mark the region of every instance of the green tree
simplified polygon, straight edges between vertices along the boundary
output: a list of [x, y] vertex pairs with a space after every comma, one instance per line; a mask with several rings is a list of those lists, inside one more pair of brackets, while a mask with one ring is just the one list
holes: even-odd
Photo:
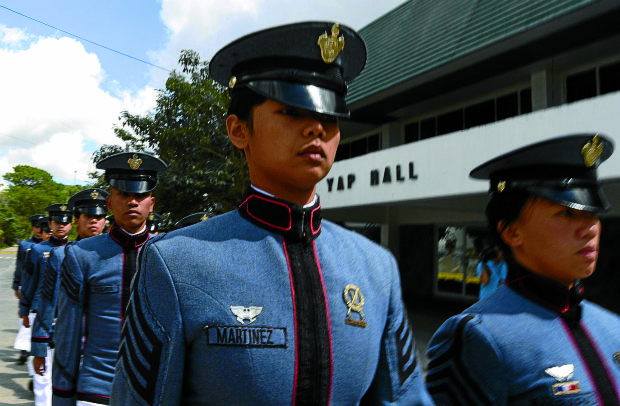
[[[226, 91], [208, 76], [208, 61], [201, 61], [197, 52], [185, 49], [179, 56], [180, 72], [174, 70], [167, 79], [165, 89], [159, 90], [155, 110], [143, 116], [123, 111], [121, 115], [121, 125], [114, 128], [116, 136], [125, 142], [130, 150], [152, 152], [164, 160], [169, 166], [168, 172], [162, 176], [154, 193], [156, 197], [156, 212], [168, 213], [171, 223], [196, 211], [205, 211], [214, 214], [225, 212], [236, 208], [249, 181], [249, 175], [244, 155], [228, 141], [225, 121], [229, 97]], [[94, 162], [108, 155], [112, 150], [111, 146], [103, 146], [94, 156]]]
[[[67, 202], [71, 195], [82, 189], [82, 187], [73, 185], [67, 186], [55, 182], [50, 174], [44, 170], [26, 165], [18, 165], [13, 168], [13, 172], [4, 174], [3, 177], [9, 186], [2, 194], [2, 201], [5, 206], [4, 213], [0, 212], [0, 221], [5, 239], [22, 239], [30, 237], [31, 228], [28, 218], [33, 214], [45, 212], [45, 208], [50, 204]], [[3, 214], [14, 226], [6, 226], [1, 222]]]

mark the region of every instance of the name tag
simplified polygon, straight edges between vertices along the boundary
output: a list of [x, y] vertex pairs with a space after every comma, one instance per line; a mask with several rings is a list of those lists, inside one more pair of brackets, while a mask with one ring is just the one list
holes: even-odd
[[286, 348], [287, 344], [286, 339], [286, 328], [263, 327], [255, 326], [251, 327], [243, 326], [204, 326], [207, 341], [207, 345], [226, 346], [256, 347], [271, 348]]
[[119, 292], [119, 287], [114, 285], [90, 285], [89, 289], [90, 293], [99, 294], [104, 294], [115, 293]]

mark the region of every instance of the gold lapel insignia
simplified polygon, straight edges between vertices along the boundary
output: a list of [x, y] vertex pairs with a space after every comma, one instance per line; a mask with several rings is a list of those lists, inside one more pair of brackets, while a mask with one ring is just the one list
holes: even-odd
[[93, 200], [95, 200], [99, 197], [99, 193], [97, 191], [93, 191], [90, 195]]
[[63, 212], [67, 210], [67, 206], [65, 205], [61, 205], [60, 207], [60, 211], [61, 211]]
[[142, 164], [142, 160], [136, 155], [138, 154], [134, 154], [132, 158], [128, 159], [128, 161], [127, 161], [131, 169], [135, 170], [139, 169], [140, 165]]
[[326, 32], [319, 37], [318, 42], [319, 47], [320, 45], [322, 59], [327, 63], [332, 63], [337, 58], [340, 53], [344, 48], [345, 42], [343, 36], [338, 37], [340, 32], [340, 28], [339, 24], [333, 24], [331, 31], [331, 36], [328, 36]]
[[590, 141], [583, 146], [581, 151], [586, 167], [592, 167], [596, 163], [603, 151], [603, 144], [600, 143], [600, 138], [598, 134], [596, 134], [591, 141]]
[[205, 213], [200, 219], [200, 221], [205, 221], [209, 218], [208, 217]]
[[[364, 295], [362, 293], [359, 287], [353, 284], [347, 284], [343, 293], [343, 298], [348, 308], [345, 323], [354, 326], [365, 328], [367, 325], [362, 309], [365, 303]], [[360, 319], [352, 317], [352, 313], [357, 313]]]

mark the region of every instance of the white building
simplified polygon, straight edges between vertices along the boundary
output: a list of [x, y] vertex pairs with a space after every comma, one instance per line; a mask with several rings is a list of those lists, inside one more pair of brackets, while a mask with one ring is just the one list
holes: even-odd
[[[486, 228], [484, 212], [489, 184], [468, 178], [469, 170], [490, 158], [529, 143], [571, 133], [598, 132], [610, 136], [620, 148], [620, 2], [616, 0], [410, 0], [360, 30], [368, 46], [368, 60], [365, 70], [350, 86], [348, 100], [352, 113], [351, 121], [341, 122], [342, 138], [336, 163], [327, 178], [317, 186], [326, 218], [356, 228], [376, 230], [377, 240], [392, 250], [399, 262], [406, 298], [448, 297], [475, 301], [477, 294], [477, 279], [471, 277]], [[599, 267], [588, 288], [602, 304], [620, 310], [617, 305], [607, 303], [620, 291], [620, 270], [613, 272], [620, 259], [613, 247], [620, 245], [620, 150], [600, 167], [605, 191], [614, 208], [602, 217], [604, 230]], [[446, 244], [456, 240], [456, 251], [445, 258]]]

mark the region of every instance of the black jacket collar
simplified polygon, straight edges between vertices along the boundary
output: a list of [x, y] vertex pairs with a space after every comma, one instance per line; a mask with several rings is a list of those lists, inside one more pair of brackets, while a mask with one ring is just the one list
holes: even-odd
[[564, 318], [576, 318], [580, 319], [581, 309], [579, 305], [583, 299], [584, 289], [580, 281], [576, 281], [573, 287], [569, 289], [563, 284], [530, 271], [514, 261], [510, 261], [508, 276], [506, 283], [508, 286], [527, 298], [544, 307], [559, 314]]
[[123, 231], [119, 226], [115, 224], [110, 228], [109, 233], [110, 237], [118, 244], [122, 247], [126, 249], [136, 249], [140, 247], [149, 239], [149, 235], [148, 230], [145, 226], [144, 232], [134, 235], [130, 235]]
[[48, 241], [55, 246], [62, 246], [67, 244], [68, 240], [68, 238], [60, 239], [56, 237], [53, 235], [51, 235]]
[[239, 213], [243, 218], [259, 227], [280, 235], [287, 239], [309, 243], [320, 235], [322, 218], [321, 214], [320, 203], [318, 196], [313, 205], [306, 207], [300, 206], [277, 198], [266, 195], [257, 191], [250, 186], [246, 191], [243, 203], [239, 207]]

